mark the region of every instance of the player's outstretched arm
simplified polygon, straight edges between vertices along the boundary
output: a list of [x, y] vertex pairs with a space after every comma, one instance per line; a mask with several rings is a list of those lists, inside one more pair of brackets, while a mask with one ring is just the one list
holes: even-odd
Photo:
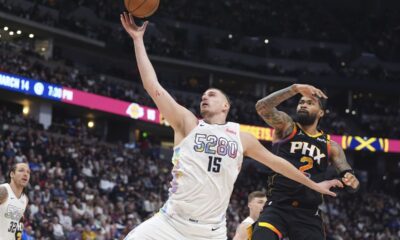
[[279, 138], [283, 138], [289, 135], [293, 131], [294, 123], [292, 119], [289, 115], [284, 112], [278, 110], [276, 107], [283, 102], [299, 93], [304, 96], [315, 97], [327, 98], [325, 94], [320, 90], [310, 85], [300, 84], [294, 84], [286, 88], [275, 92], [259, 100], [256, 104], [256, 108], [257, 112], [263, 119], [266, 123], [275, 129], [275, 135]]
[[143, 85], [148, 94], [149, 94], [162, 114], [175, 130], [179, 132], [184, 133], [186, 129], [192, 129], [197, 122], [197, 118], [187, 109], [177, 103], [172, 97], [160, 84], [157, 78], [156, 73], [148, 57], [143, 40], [143, 36], [148, 23], [147, 21], [140, 27], [136, 25], [132, 16], [124, 12], [120, 17], [122, 25], [126, 31], [132, 38], [134, 42], [135, 55]]
[[345, 154], [342, 148], [336, 142], [332, 141], [330, 141], [330, 160], [335, 167], [337, 171], [340, 175], [344, 184], [345, 184], [346, 188], [349, 192], [356, 192], [359, 188], [360, 184], [358, 180], [355, 176], [353, 171], [352, 168], [347, 161]]
[[243, 146], [244, 151], [244, 155], [250, 157], [259, 162], [270, 168], [274, 171], [281, 174], [310, 188], [323, 194], [333, 196], [337, 195], [329, 189], [332, 187], [343, 187], [343, 184], [338, 180], [332, 180], [316, 183], [305, 176], [302, 172], [295, 168], [292, 164], [280, 157], [273, 154], [269, 151], [252, 135], [248, 133], [241, 132], [241, 138]]
[[247, 240], [249, 238], [248, 234], [247, 229], [250, 225], [248, 224], [242, 223], [237, 227], [235, 235], [233, 238], [233, 240]]
[[0, 204], [3, 204], [6, 200], [8, 196], [8, 193], [6, 187], [0, 187]]

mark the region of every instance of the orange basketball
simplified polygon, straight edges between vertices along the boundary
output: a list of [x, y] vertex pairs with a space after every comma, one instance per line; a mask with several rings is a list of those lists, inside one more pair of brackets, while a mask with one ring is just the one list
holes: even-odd
[[134, 16], [139, 18], [143, 18], [151, 16], [157, 10], [159, 6], [160, 0], [124, 0], [125, 6], [129, 13], [130, 13]]

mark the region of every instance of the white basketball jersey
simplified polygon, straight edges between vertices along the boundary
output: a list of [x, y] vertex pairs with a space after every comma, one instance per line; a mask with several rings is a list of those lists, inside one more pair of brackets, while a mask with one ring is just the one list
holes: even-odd
[[16, 197], [9, 184], [1, 184], [0, 187], [6, 187], [8, 194], [7, 200], [2, 204], [0, 204], [0, 240], [15, 240], [15, 234], [17, 230], [21, 227], [19, 223], [21, 218], [23, 215], [28, 201], [26, 195], [24, 194], [19, 198]]
[[220, 223], [225, 220], [225, 215], [233, 188], [235, 182], [239, 173], [243, 159], [243, 149], [240, 137], [240, 129], [239, 124], [230, 122], [222, 125], [214, 124], [208, 124], [201, 119], [197, 126], [184, 138], [180, 144], [175, 147], [172, 162], [174, 166], [172, 170], [173, 179], [169, 191], [169, 198], [161, 210], [163, 212], [170, 216], [178, 215], [190, 221], [202, 223]]
[[247, 224], [251, 225], [255, 222], [250, 216], [248, 217], [242, 221], [242, 224]]

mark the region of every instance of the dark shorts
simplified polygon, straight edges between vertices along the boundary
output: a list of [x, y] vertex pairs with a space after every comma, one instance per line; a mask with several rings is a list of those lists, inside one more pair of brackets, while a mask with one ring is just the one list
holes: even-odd
[[[281, 239], [288, 236], [290, 240], [324, 240], [326, 237], [320, 212], [321, 211], [297, 208], [289, 206], [285, 207], [277, 206], [266, 206], [260, 216], [257, 222], [253, 226], [253, 234], [254, 234], [258, 231], [272, 231]], [[267, 240], [265, 239], [258, 239], [255, 235], [250, 239], [255, 240]]]

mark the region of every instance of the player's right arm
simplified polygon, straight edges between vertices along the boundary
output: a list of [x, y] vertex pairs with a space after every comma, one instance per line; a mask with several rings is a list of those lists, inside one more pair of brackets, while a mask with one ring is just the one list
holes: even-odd
[[1, 188], [0, 186], [0, 204], [3, 204], [6, 200], [8, 196], [8, 193], [6, 187], [2, 186]]
[[340, 181], [335, 179], [318, 183], [313, 181], [307, 177], [300, 171], [296, 168], [291, 163], [280, 157], [273, 154], [262, 145], [254, 136], [249, 133], [241, 132], [241, 139], [243, 147], [244, 155], [250, 157], [255, 160], [270, 168], [274, 171], [286, 177], [302, 184], [318, 192], [332, 196], [336, 196], [336, 194], [329, 189], [332, 187], [343, 187], [343, 185]]
[[146, 22], [140, 27], [135, 24], [132, 16], [124, 12], [121, 16], [121, 22], [124, 28], [132, 38], [134, 42], [135, 54], [138, 67], [144, 88], [151, 97], [162, 114], [174, 129], [176, 134], [181, 135], [182, 138], [196, 126], [197, 122], [197, 118], [187, 109], [177, 103], [172, 97], [160, 84], [155, 71], [148, 57], [143, 40], [143, 36], [148, 22]]
[[290, 86], [281, 90], [275, 92], [259, 100], [256, 104], [256, 108], [257, 112], [263, 119], [270, 126], [275, 129], [275, 134], [276, 138], [281, 139], [286, 137], [293, 131], [294, 123], [293, 119], [289, 115], [282, 111], [279, 111], [276, 107], [283, 102], [299, 93], [305, 96], [316, 96], [326, 98], [326, 95], [320, 90], [312, 86], [303, 84], [294, 84]]
[[247, 240], [249, 238], [248, 234], [247, 229], [250, 225], [251, 224], [242, 223], [237, 227], [235, 235], [233, 238], [233, 240]]

